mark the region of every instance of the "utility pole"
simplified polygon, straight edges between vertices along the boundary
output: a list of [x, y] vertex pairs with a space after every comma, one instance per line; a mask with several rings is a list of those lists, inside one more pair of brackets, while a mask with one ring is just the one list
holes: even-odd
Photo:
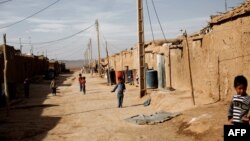
[[91, 53], [90, 42], [88, 45], [88, 66], [90, 68], [88, 68], [90, 72], [91, 64]]
[[96, 25], [97, 35], [98, 49], [98, 71], [100, 78], [101, 76], [101, 67], [100, 64], [101, 66], [100, 61], [100, 47], [99, 34], [99, 24], [97, 19], [96, 21]]
[[168, 53], [169, 61], [169, 74], [170, 88], [168, 89], [172, 90], [173, 89], [172, 84], [172, 73], [171, 68], [172, 70], [171, 66], [172, 68], [171, 63], [171, 49], [169, 45], [168, 49], [169, 47], [169, 55]]
[[106, 48], [107, 60], [108, 66], [107, 64], [108, 68], [108, 74], [107, 75], [109, 82], [108, 84], [111, 85], [110, 71], [109, 57], [108, 50], [107, 41], [104, 43], [106, 44]]
[[87, 50], [85, 50], [84, 53], [84, 66], [86, 66], [87, 62], [87, 57], [86, 56], [87, 54]]
[[33, 55], [33, 45], [31, 43], [31, 37], [29, 37], [29, 43], [31, 47], [30, 52], [31, 55]]
[[90, 67], [90, 44], [88, 42], [87, 47], [87, 71], [88, 69], [87, 73], [89, 73]]
[[88, 66], [88, 47], [86, 50], [86, 66]]
[[91, 63], [93, 59], [92, 56], [92, 44], [91, 37], [89, 41], [90, 49], [90, 57]]
[[218, 92], [219, 96], [218, 101], [222, 100], [221, 99], [220, 88], [221, 87], [220, 82], [220, 58], [218, 54], [218, 64], [217, 62], [218, 66]]
[[20, 46], [20, 51], [22, 54], [22, 47], [21, 38], [19, 38]]
[[225, 0], [225, 11], [227, 11], [227, 0]]
[[120, 54], [121, 58], [121, 68], [123, 71], [123, 52], [122, 50]]
[[6, 115], [9, 116], [10, 106], [9, 97], [8, 86], [8, 82], [7, 78], [8, 74], [7, 75], [8, 69], [8, 55], [7, 51], [6, 38], [6, 34], [3, 35], [4, 44], [3, 48], [4, 54], [4, 64], [5, 62], [4, 69], [4, 90], [6, 101]]
[[146, 95], [146, 87], [145, 70], [145, 57], [144, 40], [144, 30], [143, 13], [143, 0], [137, 0], [137, 4], [138, 8], [137, 9], [138, 27], [138, 47], [139, 63], [139, 73], [140, 93], [140, 97], [144, 97], [142, 96]]
[[90, 65], [91, 64], [90, 69], [92, 76], [93, 74], [93, 69], [92, 68], [93, 64], [92, 51], [92, 44], [91, 37], [89, 41], [90, 49], [90, 55], [91, 61]]
[[190, 78], [191, 92], [193, 104], [195, 105], [194, 90], [192, 76], [191, 66], [190, 57], [189, 45], [187, 36], [187, 32], [185, 30], [184, 35], [186, 42], [187, 48], [188, 60], [189, 70]]

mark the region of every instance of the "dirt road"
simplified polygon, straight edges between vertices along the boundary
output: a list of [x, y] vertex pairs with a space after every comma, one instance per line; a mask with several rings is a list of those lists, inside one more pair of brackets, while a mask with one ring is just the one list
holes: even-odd
[[[60, 76], [58, 81], [59, 85], [59, 92], [57, 96], [50, 95], [49, 81], [45, 81], [31, 86], [31, 98], [27, 99], [22, 99], [20, 102], [13, 105], [11, 111], [11, 117], [2, 116], [0, 119], [0, 139], [3, 140], [54, 141], [180, 141], [203, 140], [209, 140], [213, 134], [215, 140], [223, 140], [222, 135], [222, 128], [225, 121], [223, 117], [225, 113], [225, 109], [218, 110], [217, 105], [210, 105], [195, 109], [185, 108], [191, 106], [183, 106], [183, 115], [161, 124], [153, 125], [136, 125], [125, 121], [126, 118], [139, 114], [151, 114], [160, 109], [156, 102], [151, 106], [145, 107], [141, 104], [146, 100], [139, 98], [139, 90], [134, 86], [126, 85], [127, 89], [125, 93], [124, 104], [124, 108], [117, 108], [117, 103], [116, 94], [110, 92], [114, 86], [107, 86], [105, 80], [101, 79], [96, 76], [86, 75], [87, 79], [87, 91], [86, 95], [80, 92], [77, 79], [78, 72]], [[220, 104], [220, 107], [226, 107], [226, 104]], [[172, 110], [179, 106], [172, 105]], [[1, 109], [1, 116], [4, 112], [4, 109]], [[220, 120], [213, 120], [216, 116]], [[191, 123], [187, 123], [196, 117]], [[174, 103], [169, 101], [170, 104]], [[173, 101], [173, 98], [169, 98]]]

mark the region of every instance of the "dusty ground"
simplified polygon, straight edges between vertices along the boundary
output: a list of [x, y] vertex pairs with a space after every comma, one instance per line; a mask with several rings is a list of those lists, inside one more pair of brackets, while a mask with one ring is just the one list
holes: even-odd
[[[31, 85], [31, 98], [27, 99], [22, 99], [18, 102], [12, 105], [10, 117], [6, 117], [4, 109], [0, 110], [1, 115], [0, 120], [0, 140], [51, 141], [142, 141], [207, 141], [223, 141], [223, 126], [226, 121], [226, 117], [227, 105], [222, 103], [211, 103], [212, 100], [204, 96], [196, 97], [197, 106], [193, 106], [190, 97], [190, 92], [186, 91], [178, 91], [173, 92], [161, 91], [151, 91], [152, 104], [146, 108], [142, 104], [148, 97], [142, 99], [138, 98], [139, 94], [138, 87], [127, 85], [127, 89], [125, 93], [124, 108], [117, 108], [116, 94], [110, 92], [113, 86], [107, 86], [104, 79], [101, 79], [96, 76], [86, 75], [87, 79], [87, 94], [83, 95], [79, 90], [78, 83], [76, 78], [78, 73], [63, 75], [59, 77], [59, 92], [57, 96], [50, 95], [49, 81], [45, 81]], [[182, 115], [163, 123], [155, 125], [137, 125], [126, 122], [124, 119], [139, 114], [150, 114], [157, 111], [182, 112]]]

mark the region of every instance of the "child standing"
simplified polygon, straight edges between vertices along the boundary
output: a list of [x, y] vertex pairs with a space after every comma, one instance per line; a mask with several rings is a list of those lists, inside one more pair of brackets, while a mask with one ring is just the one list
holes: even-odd
[[118, 83], [111, 92], [115, 92], [116, 88], [117, 90], [117, 94], [118, 104], [118, 108], [122, 108], [124, 93], [124, 92], [126, 88], [122, 78], [120, 76], [118, 79]]
[[83, 76], [81, 81], [83, 93], [86, 94], [86, 78], [84, 77]]
[[52, 90], [52, 95], [54, 95], [55, 97], [56, 93], [56, 86], [57, 88], [56, 82], [54, 77], [51, 82], [50, 87]]
[[242, 75], [238, 76], [236, 76], [234, 80], [234, 87], [237, 94], [233, 96], [229, 109], [228, 114], [228, 119], [231, 124], [238, 125], [244, 124], [248, 125], [249, 123], [249, 118], [247, 115], [249, 111], [250, 105], [250, 96], [248, 96], [246, 92], [248, 83], [247, 84], [247, 79]]
[[80, 88], [80, 92], [81, 92], [83, 88], [82, 87], [82, 76], [83, 75], [79, 74], [78, 80]]
[[25, 97], [28, 98], [29, 98], [29, 92], [30, 86], [30, 82], [28, 78], [26, 78], [23, 83], [24, 85], [24, 89]]

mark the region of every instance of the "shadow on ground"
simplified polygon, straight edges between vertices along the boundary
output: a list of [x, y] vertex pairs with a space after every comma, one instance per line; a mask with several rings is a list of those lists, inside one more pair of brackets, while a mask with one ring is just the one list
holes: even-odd
[[[58, 117], [61, 116], [59, 117], [66, 116], [70, 116], [76, 114], [81, 114], [86, 113], [99, 111], [111, 109], [116, 109], [119, 107], [112, 107], [108, 108], [96, 109], [84, 111], [71, 113], [66, 114], [62, 115], [58, 115]], [[125, 106], [122, 108], [126, 108], [140, 106], [144, 105], [142, 104], [134, 104], [136, 105]]]
[[[48, 131], [52, 129], [57, 125], [61, 118], [62, 117], [58, 117], [52, 116], [54, 117], [43, 116], [42, 113], [44, 109], [48, 108], [52, 108], [59, 105], [49, 104], [44, 104], [45, 99], [51, 98], [51, 91], [50, 86], [50, 80], [44, 80], [39, 83], [31, 84], [30, 93], [30, 98], [25, 98], [21, 96], [15, 100], [19, 102], [13, 102], [10, 109], [10, 114], [7, 118], [5, 108], [0, 108], [0, 141], [18, 141], [33, 140], [34, 137], [36, 141], [40, 141], [44, 139], [47, 135]], [[70, 74], [66, 74], [58, 77], [57, 80], [58, 85], [70, 86], [62, 83], [72, 75]]]

